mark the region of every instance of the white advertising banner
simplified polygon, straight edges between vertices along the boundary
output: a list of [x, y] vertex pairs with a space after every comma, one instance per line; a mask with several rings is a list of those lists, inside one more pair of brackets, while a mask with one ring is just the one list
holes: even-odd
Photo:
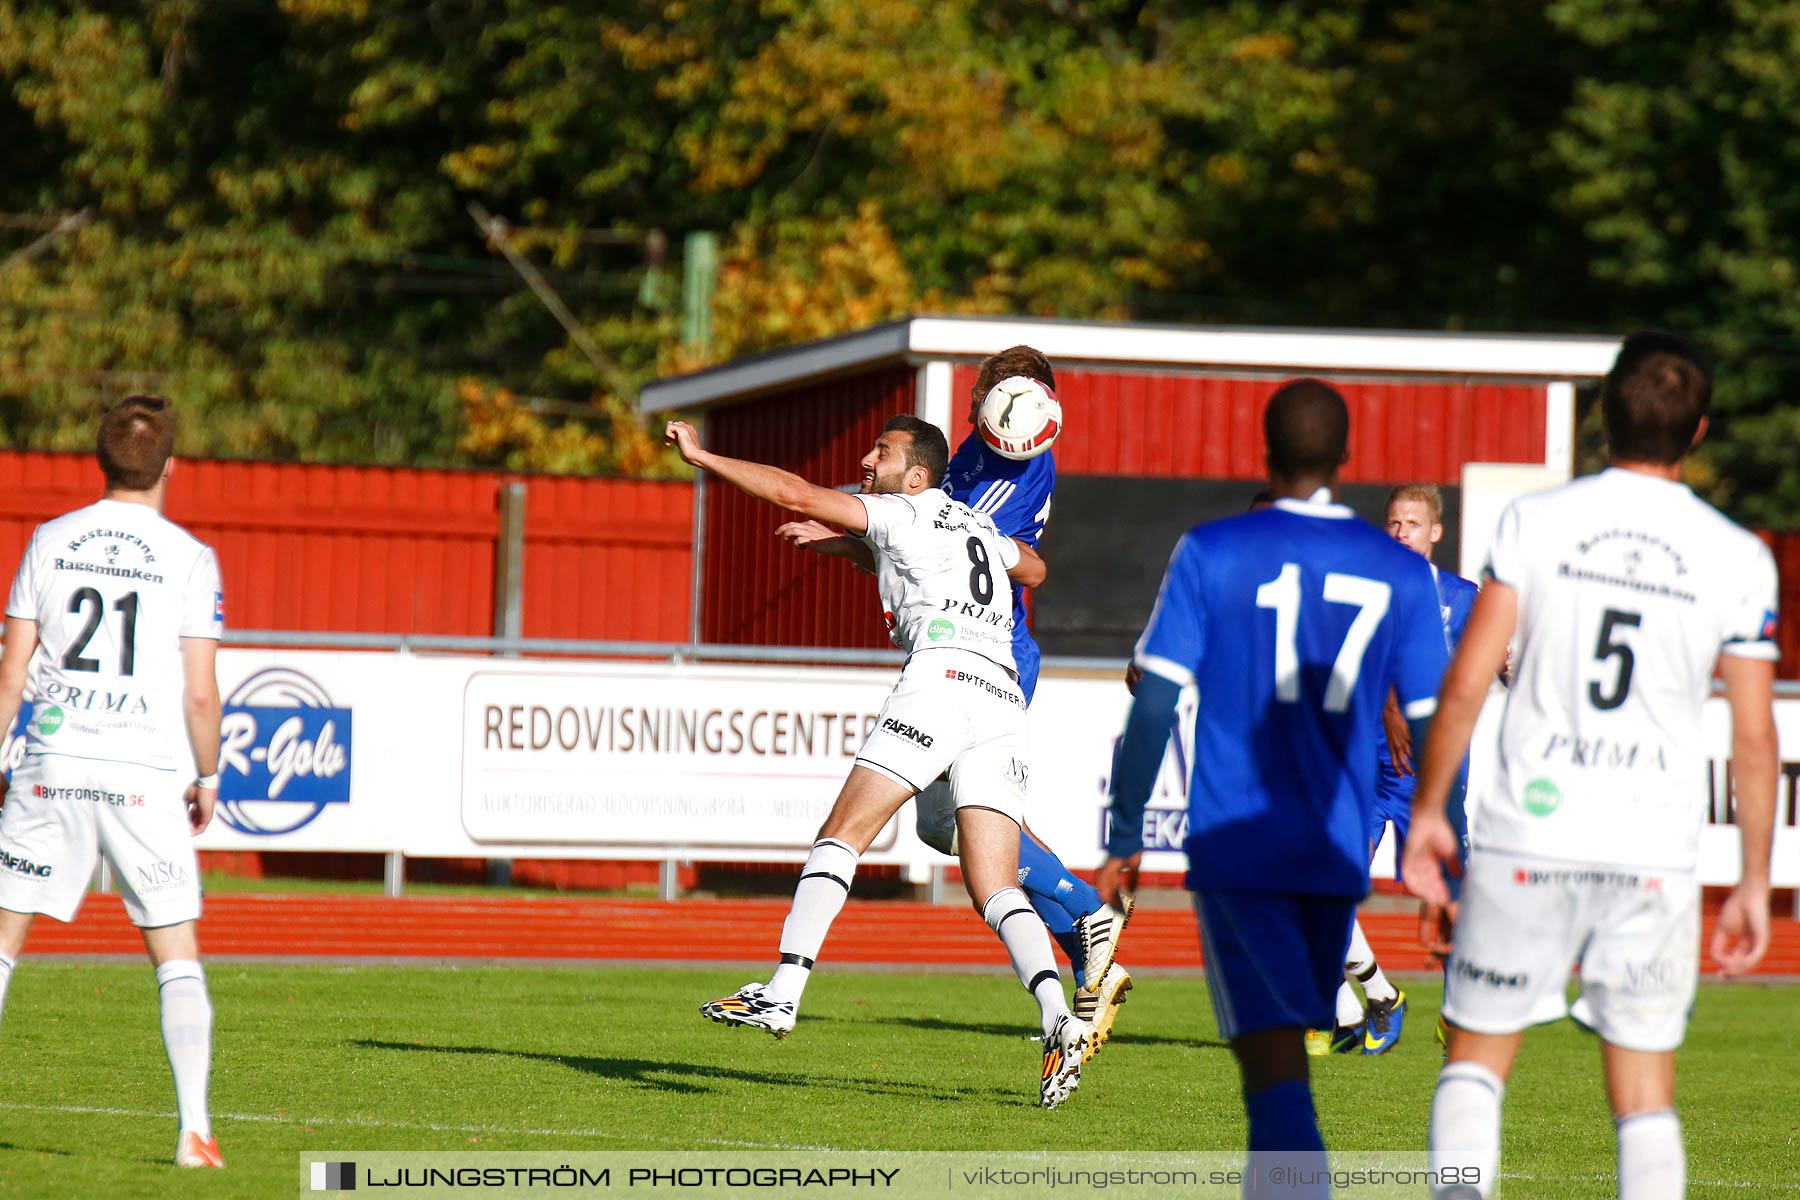
[[[895, 672], [822, 669], [799, 671], [666, 665], [564, 664], [548, 669], [492, 667], [470, 671], [461, 698], [459, 819], [472, 842], [689, 848], [727, 857], [745, 848], [805, 851], [810, 847], [891, 687]], [[897, 830], [890, 824], [872, 849], [892, 850]]]
[[[218, 657], [224, 715], [220, 814], [199, 843], [203, 849], [400, 852], [412, 857], [538, 857], [798, 861], [803, 858], [898, 670], [497, 659], [486, 657], [225, 648]], [[1034, 757], [1029, 824], [1073, 868], [1100, 863], [1112, 753], [1130, 701], [1117, 675], [1046, 675], [1030, 713]], [[1702, 878], [1717, 884], [1736, 879], [1739, 837], [1727, 821], [1728, 711], [1715, 699], [1704, 713], [1709, 775], [1694, 782], [1710, 817], [1702, 839]], [[1184, 738], [1173, 740], [1145, 821], [1146, 870], [1180, 872], [1189, 763]], [[1774, 877], [1778, 886], [1800, 885], [1800, 829], [1796, 828], [1796, 786], [1800, 781], [1800, 700], [1780, 700], [1776, 716], [1782, 749]], [[915, 881], [943, 859], [916, 840], [910, 804], [876, 841], [869, 861], [904, 864]], [[1484, 746], [1492, 746], [1501, 700], [1496, 694], [1478, 726], [1472, 776], [1484, 779]], [[26, 711], [0, 744], [0, 765], [15, 765]], [[1391, 849], [1383, 845], [1375, 874], [1392, 876]], [[1191, 719], [1191, 694], [1177, 724]]]

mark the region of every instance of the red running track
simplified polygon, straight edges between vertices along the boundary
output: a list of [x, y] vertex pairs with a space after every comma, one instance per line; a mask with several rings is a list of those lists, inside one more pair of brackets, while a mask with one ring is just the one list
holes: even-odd
[[[199, 931], [204, 952], [211, 957], [270, 957], [676, 961], [764, 963], [774, 961], [786, 900], [691, 900], [683, 901], [232, 894], [208, 898]], [[987, 927], [965, 906], [852, 900], [834, 925], [824, 956], [833, 961], [914, 966], [1005, 968], [1005, 954]], [[36, 921], [25, 949], [30, 954], [140, 954], [143, 946], [116, 896], [91, 896], [74, 924]], [[1188, 909], [1139, 910], [1122, 942], [1121, 957], [1133, 967], [1190, 968], [1202, 966], [1193, 915]], [[1416, 941], [1416, 919], [1406, 912], [1365, 912], [1362, 923], [1377, 955], [1387, 970], [1418, 971], [1432, 966]], [[1758, 974], [1800, 976], [1800, 921], [1776, 919], [1774, 943]]]

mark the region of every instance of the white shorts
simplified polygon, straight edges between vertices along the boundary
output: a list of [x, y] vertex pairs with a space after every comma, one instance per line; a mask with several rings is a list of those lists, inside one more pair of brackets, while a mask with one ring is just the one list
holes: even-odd
[[979, 807], [997, 810], [1023, 825], [1028, 781], [1029, 738], [1023, 693], [1008, 670], [972, 652], [945, 648], [918, 652], [910, 658], [857, 757], [856, 764], [885, 774], [917, 794], [948, 770], [950, 796], [955, 808]]
[[1470, 858], [1446, 979], [1443, 1014], [1451, 1023], [1482, 1034], [1510, 1034], [1538, 1022], [1561, 1003], [1573, 965], [1580, 965], [1580, 993], [1572, 1009], [1578, 1020], [1614, 1046], [1649, 1052], [1672, 1051], [1681, 1044], [1698, 985], [1701, 891], [1694, 873], [1563, 862], [1478, 850]]
[[0, 816], [0, 908], [23, 913], [41, 913], [65, 922], [73, 920], [83, 900], [99, 854], [104, 852], [132, 923], [142, 927], [158, 927], [198, 919], [201, 903], [199, 872], [183, 802], [187, 779], [177, 772], [57, 755], [29, 755], [15, 771]]

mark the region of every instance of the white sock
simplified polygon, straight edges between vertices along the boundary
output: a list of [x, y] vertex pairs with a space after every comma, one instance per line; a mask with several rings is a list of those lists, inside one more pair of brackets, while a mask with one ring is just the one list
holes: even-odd
[[1365, 1012], [1362, 1002], [1357, 995], [1355, 990], [1348, 982], [1340, 983], [1336, 996], [1336, 1024], [1348, 1028], [1356, 1026], [1364, 1020]]
[[846, 901], [858, 861], [857, 852], [844, 842], [826, 838], [815, 842], [804, 866], [779, 943], [781, 961], [763, 995], [772, 1000], [799, 1002], [810, 977], [810, 973], [830, 927]]
[[[1366, 997], [1371, 1001], [1384, 1001], [1393, 999], [1399, 994], [1380, 968], [1358, 920], [1353, 925], [1346, 965], [1346, 973], [1360, 984]], [[1342, 1010], [1340, 993], [1340, 1015]]]
[[3, 1015], [7, 989], [9, 985], [13, 969], [16, 964], [15, 960], [4, 955], [0, 955], [0, 1015]]
[[210, 1137], [207, 1095], [211, 1053], [212, 1010], [202, 968], [197, 961], [168, 961], [155, 970], [160, 992], [162, 1032], [174, 1080], [180, 1128]]
[[1685, 1194], [1686, 1162], [1679, 1117], [1672, 1109], [1636, 1113], [1617, 1119], [1619, 1200], [1682, 1200]]
[[[1447, 1064], [1441, 1072], [1432, 1102], [1429, 1132], [1430, 1166], [1434, 1172], [1455, 1171], [1465, 1180], [1470, 1167], [1479, 1171], [1479, 1183], [1474, 1185], [1474, 1193], [1485, 1198], [1492, 1194], [1499, 1161], [1501, 1108], [1505, 1084], [1493, 1071], [1475, 1062], [1463, 1060]], [[1445, 1195], [1449, 1190], [1440, 1186], [1437, 1195]]]
[[1048, 1035], [1061, 1015], [1068, 1011], [1049, 936], [1023, 891], [1016, 887], [1007, 887], [994, 892], [982, 905], [982, 916], [999, 937], [1008, 953], [1017, 977], [1038, 1003], [1043, 1034]]

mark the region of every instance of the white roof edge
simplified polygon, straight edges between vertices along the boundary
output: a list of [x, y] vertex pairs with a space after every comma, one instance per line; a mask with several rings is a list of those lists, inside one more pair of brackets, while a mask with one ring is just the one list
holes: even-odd
[[1544, 380], [1598, 379], [1610, 368], [1621, 340], [1617, 337], [1230, 327], [1192, 327], [1014, 318], [918, 316], [835, 338], [805, 344], [646, 385], [638, 406], [645, 411], [697, 407], [744, 399], [761, 392], [886, 361], [944, 357], [981, 357], [1019, 343], [1037, 344], [1057, 363], [1332, 372], [1415, 374]]

